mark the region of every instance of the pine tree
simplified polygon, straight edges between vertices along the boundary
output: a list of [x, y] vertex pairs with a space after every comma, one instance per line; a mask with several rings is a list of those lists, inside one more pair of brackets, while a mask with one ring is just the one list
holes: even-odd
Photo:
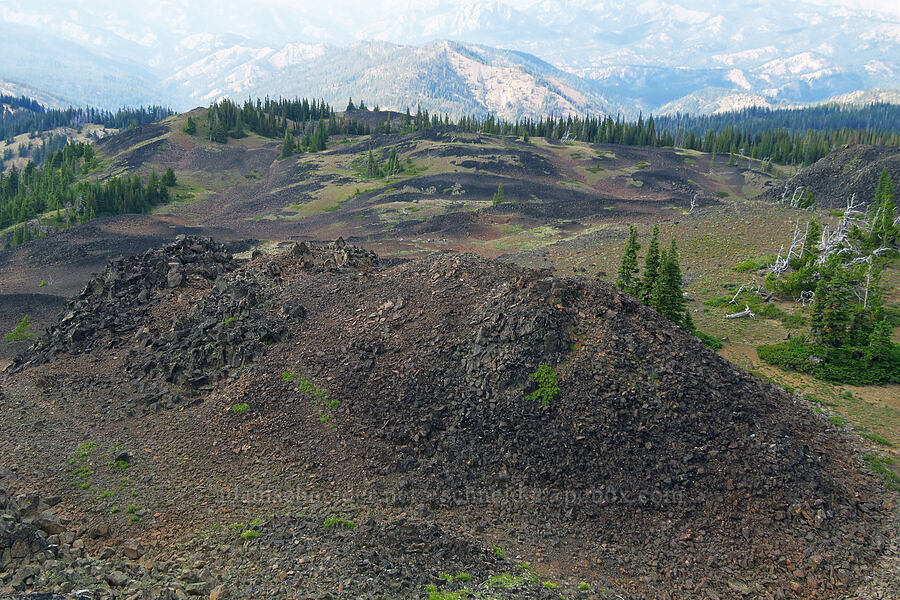
[[811, 209], [815, 207], [816, 201], [813, 193], [811, 189], [807, 187], [804, 195], [798, 204], [798, 208], [803, 209]]
[[659, 229], [658, 225], [654, 225], [651, 239], [645, 259], [644, 274], [640, 281], [638, 294], [641, 301], [646, 304], [651, 304], [653, 293], [659, 274], [660, 263], [659, 244]]
[[384, 172], [386, 176], [392, 176], [396, 174], [400, 171], [400, 166], [398, 154], [396, 148], [392, 148], [389, 155], [388, 161], [385, 167]]
[[346, 108], [346, 111], [352, 111], [356, 110], [356, 106], [354, 104], [352, 100], [352, 97], [350, 97], [348, 104]]
[[652, 306], [664, 316], [674, 323], [685, 324], [685, 302], [682, 289], [683, 281], [679, 263], [676, 241], [673, 239], [669, 252], [663, 251], [659, 274], [656, 285], [654, 289]]
[[630, 295], [637, 296], [639, 289], [639, 278], [635, 275], [639, 272], [638, 261], [638, 254], [640, 247], [637, 236], [637, 230], [635, 226], [631, 224], [623, 255], [621, 264], [617, 274], [617, 278], [616, 283], [619, 288]]
[[492, 205], [496, 206], [505, 203], [505, 195], [503, 189], [503, 185], [504, 184], [500, 183], [497, 190], [493, 196], [492, 201]]
[[232, 138], [236, 139], [240, 139], [248, 136], [247, 135], [244, 129], [242, 118], [238, 117], [235, 127], [230, 134]]
[[814, 335], [820, 342], [836, 347], [844, 345], [848, 339], [851, 322], [851, 294], [850, 283], [845, 275], [846, 271], [839, 266], [833, 267], [830, 274], [820, 280], [816, 288], [811, 315], [811, 328]]
[[371, 178], [376, 178], [382, 176], [381, 171], [378, 162], [375, 158], [371, 148], [368, 153], [367, 166], [366, 171], [366, 175]]
[[162, 179], [162, 183], [167, 187], [172, 187], [176, 185], [176, 177], [171, 167], [168, 167]]
[[876, 190], [874, 201], [876, 216], [873, 222], [870, 238], [867, 245], [871, 251], [881, 247], [892, 247], [896, 245], [898, 240], [898, 227], [893, 224], [896, 218], [896, 207], [894, 195], [894, 185], [890, 175], [885, 168], [880, 175]]
[[296, 146], [294, 138], [290, 131], [286, 129], [283, 144], [281, 150], [280, 158], [286, 158], [295, 154], [296, 150]]
[[211, 141], [224, 144], [227, 143], [227, 131], [221, 119], [217, 119], [211, 128], [210, 135], [210, 139]]

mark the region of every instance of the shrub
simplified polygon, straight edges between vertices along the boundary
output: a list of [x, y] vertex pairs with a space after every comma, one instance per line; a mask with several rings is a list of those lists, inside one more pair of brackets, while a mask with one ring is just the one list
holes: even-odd
[[769, 267], [776, 261], [777, 255], [767, 255], [769, 256], [746, 259], [733, 267], [736, 272], [743, 273], [757, 271]]
[[256, 539], [260, 537], [260, 533], [256, 530], [248, 529], [241, 534], [241, 538], [248, 541]]
[[29, 321], [29, 317], [26, 313], [23, 317], [12, 331], [4, 336], [4, 340], [11, 343], [25, 341], [35, 338], [37, 334], [27, 331], [30, 329], [31, 325]]
[[715, 351], [720, 350], [723, 346], [723, 342], [718, 338], [714, 336], [695, 329], [693, 333], [703, 344]]
[[560, 389], [556, 372], [552, 368], [549, 364], [545, 363], [539, 366], [536, 371], [529, 376], [537, 385], [537, 388], [526, 397], [530, 400], [539, 400], [542, 406], [549, 406], [551, 402], [557, 398], [560, 393]]
[[323, 525], [327, 528], [342, 527], [346, 529], [352, 529], [356, 526], [354, 522], [346, 519], [340, 518], [331, 517], [324, 520]]
[[757, 350], [759, 357], [765, 362], [786, 369], [810, 374], [825, 380], [855, 385], [894, 383], [900, 382], [900, 344], [893, 344], [884, 354], [874, 355], [865, 348], [846, 346], [835, 348], [823, 345], [809, 343], [803, 338], [795, 338], [778, 344], [758, 346]]
[[245, 403], [236, 404], [231, 407], [231, 412], [235, 414], [242, 414], [246, 413], [249, 409], [249, 405]]

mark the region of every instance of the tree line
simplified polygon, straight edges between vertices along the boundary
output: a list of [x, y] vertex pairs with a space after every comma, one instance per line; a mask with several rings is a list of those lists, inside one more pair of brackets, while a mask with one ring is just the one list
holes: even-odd
[[[7, 139], [26, 133], [39, 134], [60, 127], [68, 127], [77, 128], [89, 123], [117, 129], [127, 129], [158, 121], [174, 114], [170, 108], [161, 106], [124, 107], [114, 112], [90, 107], [82, 108], [50, 109], [32, 101], [23, 103], [19, 98], [15, 106], [21, 110], [0, 113], [0, 138]], [[7, 97], [2, 97], [0, 103], [2, 104]]]
[[[207, 111], [207, 135], [212, 142], [226, 143], [229, 138], [239, 139], [246, 136], [248, 130], [264, 137], [284, 140], [289, 154], [299, 151], [324, 151], [328, 136], [337, 134], [354, 135], [370, 134], [372, 130], [366, 122], [352, 119], [338, 119], [333, 108], [322, 100], [318, 101], [302, 98], [274, 100], [267, 98], [254, 101], [247, 100], [241, 105], [227, 99], [214, 103]], [[193, 117], [189, 117], [184, 129], [186, 133], [193, 134], [197, 133], [197, 125]]]

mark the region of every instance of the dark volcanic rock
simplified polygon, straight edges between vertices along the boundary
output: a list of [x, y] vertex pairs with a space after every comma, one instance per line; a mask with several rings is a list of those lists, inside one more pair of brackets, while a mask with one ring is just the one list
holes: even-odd
[[854, 145], [833, 152], [811, 165], [802, 169], [787, 181], [783, 188], [775, 188], [767, 193], [767, 198], [772, 201], [782, 201], [784, 197], [789, 200], [793, 195], [802, 196], [808, 189], [812, 191], [819, 208], [844, 209], [852, 196], [856, 196], [856, 202], [866, 207], [874, 198], [874, 194], [881, 171], [886, 169], [896, 183], [900, 178], [900, 148], [884, 146]]
[[[209, 243], [188, 239], [143, 257], [115, 262], [76, 299], [59, 324], [16, 367], [24, 379], [32, 368], [46, 379], [67, 369], [67, 354], [91, 350], [93, 360], [124, 356], [124, 369], [102, 374], [112, 391], [138, 380], [152, 406], [173, 402], [167, 395], [214, 396], [217, 401], [184, 411], [191, 432], [165, 431], [176, 438], [202, 431], [213, 444], [197, 452], [239, 456], [260, 449], [220, 477], [241, 492], [288, 478], [301, 488], [319, 479], [313, 463], [328, 473], [326, 501], [311, 501], [324, 519], [343, 494], [371, 498], [360, 513], [439, 514], [434, 523], [368, 525], [351, 531], [321, 527], [322, 521], [276, 517], [259, 528], [266, 536], [240, 556], [258, 565], [292, 563], [295, 551], [323, 557], [315, 575], [353, 597], [415, 597], [443, 563], [487, 577], [499, 567], [455, 532], [505, 531], [567, 561], [562, 549], [573, 539], [594, 568], [635, 597], [842, 597], [864, 579], [885, 550], [892, 504], [860, 464], [853, 448], [793, 396], [722, 359], [689, 334], [610, 285], [591, 279], [571, 279], [468, 255], [442, 254], [381, 269], [375, 255], [339, 241], [325, 245], [296, 244], [279, 257], [262, 254], [239, 266]], [[560, 393], [545, 406], [530, 397], [533, 372], [547, 364], [558, 374]], [[303, 566], [265, 590], [273, 597], [319, 592]], [[169, 288], [170, 262], [181, 266], [186, 280]], [[40, 516], [39, 506], [23, 497], [20, 509]], [[353, 483], [353, 492], [339, 489], [337, 481]], [[246, 403], [240, 415], [228, 409]]]

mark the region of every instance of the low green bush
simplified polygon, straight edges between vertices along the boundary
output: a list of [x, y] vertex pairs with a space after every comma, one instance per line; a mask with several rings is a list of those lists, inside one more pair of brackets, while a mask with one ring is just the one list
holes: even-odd
[[723, 342], [718, 338], [712, 335], [703, 332], [699, 330], [694, 330], [694, 335], [703, 342], [703, 344], [715, 351], [721, 349], [723, 346]]
[[560, 389], [556, 372], [553, 369], [549, 364], [545, 363], [539, 366], [536, 371], [529, 376], [537, 385], [537, 388], [526, 397], [530, 400], [539, 400], [542, 406], [549, 406], [551, 402], [557, 398], [560, 393]]
[[812, 375], [825, 380], [855, 385], [862, 385], [892, 383], [900, 383], [900, 345], [892, 344], [891, 350], [884, 355], [874, 356], [864, 348], [848, 346], [834, 348], [822, 345], [809, 343], [801, 336], [787, 341], [771, 345], [761, 345], [757, 349], [760, 359], [775, 366]]

